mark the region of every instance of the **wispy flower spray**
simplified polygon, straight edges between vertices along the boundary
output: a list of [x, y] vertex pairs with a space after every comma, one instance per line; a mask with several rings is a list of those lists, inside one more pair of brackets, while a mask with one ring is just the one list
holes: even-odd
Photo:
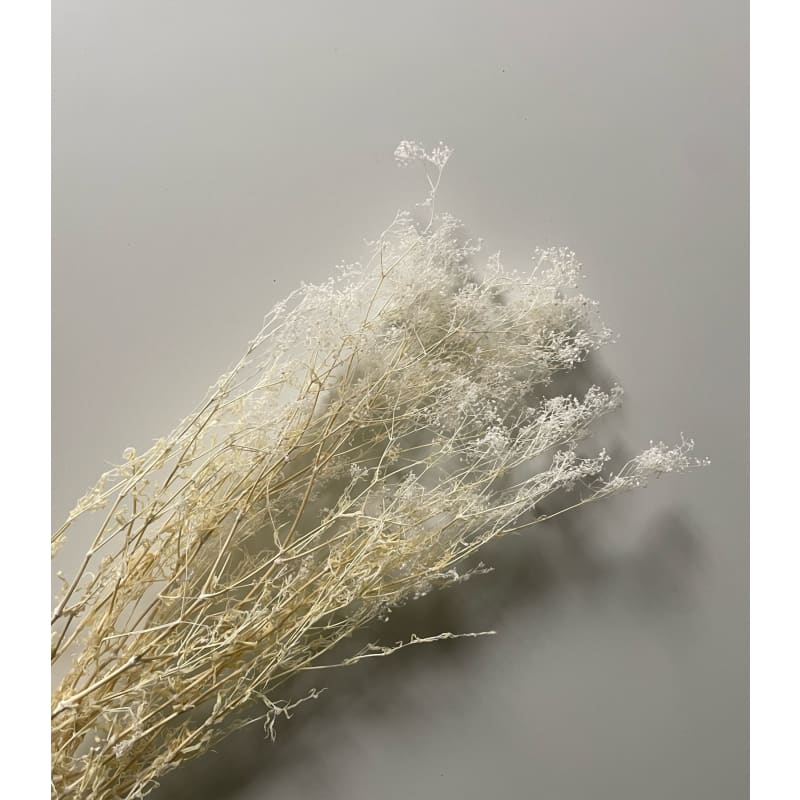
[[698, 466], [689, 439], [672, 446], [657, 443], [612, 472], [607, 452], [579, 452], [593, 422], [620, 405], [622, 390], [593, 387], [580, 397], [547, 391], [555, 375], [570, 372], [612, 338], [593, 302], [576, 291], [581, 267], [571, 250], [536, 249], [530, 269], [507, 269], [495, 255], [480, 263], [478, 242], [468, 240], [459, 221], [436, 209], [437, 189], [452, 150], [403, 141], [394, 153], [399, 163], [423, 165], [430, 189], [419, 213], [400, 213], [371, 246], [368, 263], [343, 265], [322, 285], [304, 285], [272, 309], [236, 366], [217, 381], [197, 409], [144, 453], [125, 450], [123, 464], [105, 473], [54, 535], [54, 551], [75, 524], [94, 526], [90, 545], [78, 569], [65, 583], [52, 615], [52, 658], [66, 673], [52, 696], [52, 787], [56, 798], [136, 798], [148, 793], [162, 774], [205, 751], [232, 729], [258, 719], [273, 736], [274, 722], [297, 703], [281, 696], [283, 684], [300, 673], [380, 655], [411, 644], [475, 633], [453, 633], [342, 653], [350, 636], [409, 600], [482, 571], [469, 557], [498, 537], [616, 492], [641, 485], [651, 476]]

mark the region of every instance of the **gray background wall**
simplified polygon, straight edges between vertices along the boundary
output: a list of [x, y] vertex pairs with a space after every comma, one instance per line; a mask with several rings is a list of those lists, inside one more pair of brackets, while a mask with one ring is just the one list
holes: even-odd
[[[567, 244], [577, 251], [588, 271], [585, 291], [599, 300], [606, 320], [622, 336], [595, 367], [602, 380], [619, 379], [627, 389], [625, 408], [606, 429], [618, 448], [639, 449], [652, 438], [676, 439], [685, 430], [714, 465], [578, 512], [565, 522], [507, 541], [487, 556], [498, 572], [407, 612], [398, 625], [417, 632], [495, 628], [494, 638], [414, 650], [332, 675], [324, 698], [301, 708], [273, 746], [257, 735], [241, 735], [163, 787], [161, 797], [310, 798], [742, 798], [747, 794], [747, 433], [748, 73], [747, 4], [738, 0], [463, 2], [115, 2], [75, 0], [53, 4], [53, 519], [58, 524], [72, 503], [127, 444], [143, 448], [185, 414], [239, 353], [269, 307], [301, 281], [323, 279], [336, 262], [361, 256], [361, 238], [381, 231], [396, 210], [420, 199], [421, 174], [395, 170], [391, 154], [398, 139], [445, 140], [455, 148], [440, 201], [509, 263], [523, 265], [534, 245]], [[64, 567], [76, 558], [77, 545], [63, 552]]]

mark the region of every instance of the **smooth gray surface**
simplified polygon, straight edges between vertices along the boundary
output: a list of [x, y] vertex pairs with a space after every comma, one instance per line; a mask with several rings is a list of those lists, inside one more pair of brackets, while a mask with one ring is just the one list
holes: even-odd
[[523, 265], [535, 245], [569, 244], [587, 265], [586, 292], [600, 300], [605, 319], [622, 337], [600, 360], [604, 380], [620, 379], [627, 391], [625, 407], [606, 427], [619, 446], [637, 449], [654, 439], [692, 435], [713, 466], [583, 510], [562, 524], [502, 543], [489, 557], [498, 572], [408, 612], [405, 631], [495, 628], [496, 638], [411, 651], [333, 675], [323, 699], [300, 708], [275, 746], [249, 735], [238, 739], [164, 789], [162, 798], [501, 798], [592, 799], [743, 798], [747, 793], [747, 362], [748, 143], [747, 4], [738, 0], [483, 2], [72, 2], [53, 4], [53, 523], [127, 445], [145, 447], [182, 417], [237, 356], [269, 307], [302, 280], [322, 280], [336, 262], [361, 256], [361, 239], [383, 230], [397, 207], [410, 207], [423, 191], [420, 173], [395, 170], [391, 152], [401, 137], [455, 146], [440, 201], [508, 262]]

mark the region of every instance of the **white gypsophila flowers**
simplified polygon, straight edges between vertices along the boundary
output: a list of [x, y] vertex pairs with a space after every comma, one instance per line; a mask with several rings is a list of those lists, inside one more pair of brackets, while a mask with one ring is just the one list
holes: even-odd
[[589, 457], [578, 452], [594, 421], [619, 406], [622, 390], [592, 387], [581, 396], [553, 394], [553, 377], [572, 370], [613, 337], [597, 316], [596, 304], [576, 291], [582, 268], [568, 248], [536, 249], [531, 270], [508, 270], [496, 255], [478, 264], [479, 243], [467, 239], [457, 219], [435, 211], [435, 196], [451, 150], [442, 143], [431, 151], [405, 140], [395, 152], [398, 162], [424, 165], [429, 189], [422, 223], [402, 211], [373, 244], [369, 262], [341, 265], [330, 281], [302, 287], [272, 309], [236, 367], [218, 380], [197, 410], [145, 452], [126, 449], [122, 465], [109, 470], [78, 504], [52, 539], [56, 549], [72, 525], [82, 524], [91, 531], [91, 543], [77, 572], [67, 579], [54, 611], [52, 660], [66, 671], [52, 698], [52, 789], [57, 798], [133, 798], [145, 795], [159, 776], [206, 750], [231, 729], [259, 718], [272, 737], [276, 719], [296, 706], [277, 694], [298, 674], [389, 653], [400, 647], [471, 633], [444, 632], [440, 636], [347, 652], [347, 639], [401, 604], [486, 569], [469, 567], [469, 557], [490, 540], [580, 505], [644, 483], [649, 476], [697, 467], [690, 439], [675, 446], [653, 445], [613, 473], [604, 474], [610, 458], [604, 450]]

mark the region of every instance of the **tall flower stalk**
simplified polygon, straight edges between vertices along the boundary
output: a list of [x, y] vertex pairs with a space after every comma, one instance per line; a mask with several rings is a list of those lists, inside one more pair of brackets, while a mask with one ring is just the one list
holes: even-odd
[[430, 151], [406, 141], [395, 151], [399, 163], [421, 162], [430, 184], [422, 222], [402, 212], [372, 245], [368, 263], [342, 266], [327, 283], [303, 286], [271, 310], [238, 364], [215, 384], [199, 407], [145, 453], [126, 450], [123, 464], [105, 473], [54, 535], [54, 550], [78, 522], [95, 528], [84, 560], [65, 584], [53, 613], [52, 661], [65, 673], [52, 698], [52, 786], [56, 798], [132, 798], [144, 796], [164, 773], [205, 751], [233, 728], [261, 719], [271, 735], [276, 718], [293, 707], [280, 688], [299, 673], [384, 654], [424, 639], [342, 653], [350, 636], [409, 600], [471, 576], [471, 556], [492, 539], [646, 481], [648, 476], [693, 468], [692, 441], [653, 445], [612, 473], [606, 451], [588, 454], [579, 450], [595, 420], [619, 406], [622, 389], [591, 387], [581, 398], [547, 391], [555, 375], [571, 371], [612, 337], [596, 316], [596, 304], [576, 291], [581, 268], [571, 250], [537, 249], [530, 270], [507, 270], [496, 255], [478, 266], [479, 244], [466, 239], [459, 221], [436, 210], [436, 192], [451, 150], [442, 144]]

